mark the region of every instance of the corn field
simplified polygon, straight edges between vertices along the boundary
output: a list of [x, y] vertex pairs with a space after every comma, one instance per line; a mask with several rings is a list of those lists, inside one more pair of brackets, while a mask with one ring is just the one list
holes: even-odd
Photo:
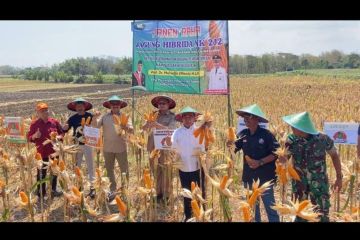
[[[157, 165], [160, 151], [146, 152], [146, 143], [149, 132], [139, 130], [154, 109], [150, 102], [156, 94], [152, 94], [136, 98], [135, 107], [134, 124], [135, 134], [129, 134], [119, 131], [127, 140], [130, 177], [128, 181], [116, 164], [115, 172], [118, 189], [116, 198], [110, 203], [106, 198], [110, 183], [106, 173], [101, 149], [93, 149], [96, 169], [94, 186], [97, 194], [93, 200], [86, 196], [90, 186], [85, 163], [81, 168], [75, 167], [75, 154], [79, 150], [77, 145], [73, 145], [71, 131], [66, 134], [63, 143], [54, 136], [48, 140], [52, 142], [58, 160], [50, 161], [48, 165], [48, 176], [42, 182], [50, 182], [52, 176], [58, 176], [58, 188], [64, 192], [63, 196], [53, 199], [49, 196], [39, 200], [35, 193], [35, 189], [41, 182], [36, 181], [36, 171], [44, 164], [32, 143], [12, 145], [5, 141], [2, 119], [0, 123], [0, 216], [2, 221], [11, 222], [169, 222], [180, 222], [183, 217], [183, 197], [191, 198], [193, 217], [190, 221], [197, 222], [254, 222], [254, 206], [271, 184], [275, 186], [276, 208], [281, 217], [281, 221], [292, 222], [297, 215], [311, 221], [317, 221], [318, 215], [309, 201], [291, 202], [291, 178], [294, 178], [290, 168], [288, 173], [281, 173], [281, 167], [277, 166], [278, 182], [261, 184], [255, 181], [249, 189], [244, 188], [241, 179], [243, 154], [232, 154], [225, 142], [234, 136], [228, 125], [227, 96], [215, 96], [175, 94], [167, 94], [176, 101], [177, 105], [174, 111], [179, 112], [184, 106], [190, 106], [203, 113], [208, 112], [212, 119], [211, 131], [213, 135], [207, 152], [198, 153], [199, 162], [205, 168], [206, 190], [206, 197], [203, 199], [200, 187], [192, 183], [191, 189], [182, 189], [178, 173], [179, 160], [175, 154], [166, 154], [165, 164], [167, 171], [165, 175], [171, 182], [171, 192], [168, 203], [158, 204], [156, 197], [156, 177], [150, 171], [150, 159]], [[281, 119], [282, 116], [305, 111], [310, 113], [317, 129], [322, 130], [324, 121], [349, 122], [360, 122], [360, 84], [357, 80], [308, 76], [265, 76], [255, 77], [231, 77], [231, 126], [235, 127], [237, 123], [236, 109], [256, 103], [260, 106], [269, 119], [270, 127], [282, 147], [278, 150], [278, 154], [283, 154], [283, 139], [291, 131]], [[331, 193], [330, 221], [343, 222], [360, 221], [359, 172], [356, 146], [337, 146], [340, 157], [344, 177], [342, 190], [339, 194]], [[330, 157], [327, 158], [327, 168], [330, 183], [335, 182], [335, 172]], [[49, 109], [62, 125], [70, 115], [53, 110], [50, 104]], [[23, 116], [25, 120], [25, 128], [27, 132], [33, 116]], [[132, 117], [131, 102], [128, 107], [121, 110]], [[261, 202], [260, 206], [263, 222], [268, 220]], [[94, 106], [93, 111], [107, 112], [102, 106]], [[287, 174], [287, 178], [281, 178], [281, 174]]]

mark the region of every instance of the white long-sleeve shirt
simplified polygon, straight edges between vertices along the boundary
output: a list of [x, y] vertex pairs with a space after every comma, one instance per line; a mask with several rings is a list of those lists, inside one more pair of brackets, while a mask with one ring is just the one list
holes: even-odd
[[209, 84], [208, 89], [211, 90], [226, 90], [227, 88], [227, 73], [225, 69], [226, 68], [220, 67], [218, 69], [214, 68], [210, 71], [209, 78]]
[[199, 138], [195, 138], [193, 134], [194, 130], [196, 129], [193, 124], [189, 129], [183, 126], [175, 130], [171, 138], [172, 142], [172, 146], [179, 155], [181, 160], [183, 164], [180, 170], [184, 172], [192, 172], [200, 169], [200, 164], [198, 158], [199, 157], [194, 154], [199, 151], [205, 151], [204, 143], [200, 145], [199, 142]]

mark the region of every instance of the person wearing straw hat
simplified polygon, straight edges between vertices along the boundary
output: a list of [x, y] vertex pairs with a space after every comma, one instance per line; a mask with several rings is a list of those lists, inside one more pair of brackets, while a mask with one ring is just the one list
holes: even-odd
[[[193, 133], [195, 129], [195, 122], [198, 116], [202, 114], [190, 107], [186, 107], [179, 113], [175, 115], [176, 120], [182, 123], [182, 126], [176, 129], [171, 137], [166, 138], [167, 145], [171, 146], [176, 152], [179, 156], [182, 163], [182, 165], [179, 170], [179, 175], [182, 188], [191, 189], [191, 182], [194, 182], [202, 188], [203, 198], [205, 195], [205, 177], [204, 172], [200, 165], [197, 154], [199, 151], [204, 152], [205, 148], [204, 143], [200, 144], [198, 139], [194, 137]], [[191, 199], [184, 197], [184, 212], [185, 216], [184, 221], [186, 221], [191, 218], [192, 213], [191, 208]]]
[[[94, 118], [97, 122], [96, 125], [103, 128], [103, 154], [105, 161], [105, 166], [110, 182], [110, 192], [108, 196], [108, 200], [111, 201], [115, 198], [116, 194], [116, 183], [114, 171], [115, 159], [116, 159], [120, 167], [121, 173], [126, 173], [127, 180], [129, 180], [128, 158], [127, 153], [127, 147], [126, 140], [124, 137], [117, 134], [115, 129], [113, 115], [119, 116], [123, 114], [120, 110], [128, 105], [126, 102], [116, 95], [112, 96], [106, 101], [103, 104], [104, 107], [112, 110], [101, 117], [99, 112], [94, 113]], [[128, 132], [133, 132], [133, 127], [129, 118], [128, 125], [123, 129]]]
[[[275, 161], [277, 157], [274, 153], [279, 146], [279, 144], [273, 134], [268, 130], [259, 126], [260, 121], [267, 124], [268, 120], [265, 115], [257, 104], [253, 104], [236, 111], [238, 115], [244, 118], [244, 121], [247, 128], [241, 131], [238, 135], [238, 139], [235, 141], [235, 153], [242, 150], [244, 155], [243, 162], [243, 167], [242, 180], [246, 188], [251, 188], [253, 181], [260, 180], [260, 185], [268, 181], [274, 181], [276, 177], [275, 174]], [[268, 217], [269, 222], [279, 222], [280, 220], [276, 211], [271, 208], [275, 203], [275, 200], [273, 186], [271, 186], [269, 190], [261, 197]], [[255, 222], [260, 222], [261, 218], [259, 202], [256, 203], [255, 218]], [[231, 146], [234, 142], [228, 142], [227, 145]], [[250, 158], [245, 158], [246, 155]]]
[[[60, 124], [56, 119], [49, 117], [48, 104], [43, 102], [41, 102], [36, 105], [36, 111], [38, 119], [34, 121], [30, 124], [30, 129], [27, 134], [27, 138], [29, 142], [35, 143], [37, 151], [41, 155], [43, 162], [49, 162], [50, 155], [55, 152], [52, 143], [45, 144], [44, 146], [43, 142], [51, 138], [49, 133], [56, 132], [61, 139], [64, 135], [62, 128]], [[62, 195], [62, 192], [56, 190], [57, 186], [57, 176], [53, 176], [52, 181], [52, 190], [51, 197], [58, 197]], [[38, 168], [37, 173], [37, 182], [45, 178], [47, 170], [45, 163], [42, 167], [41, 172]], [[45, 183], [43, 183], [40, 190], [40, 185], [38, 185], [37, 190], [37, 196], [45, 196], [46, 192], [46, 188]]]
[[[333, 140], [327, 135], [317, 131], [310, 117], [308, 112], [302, 112], [282, 117], [282, 120], [286, 123], [291, 126], [292, 132], [287, 138], [285, 146], [287, 147], [293, 160], [294, 167], [299, 175], [301, 180], [299, 181], [292, 181], [292, 188], [293, 196], [297, 200], [301, 201], [310, 198], [312, 204], [317, 205], [317, 209], [322, 215], [320, 220], [325, 222], [329, 221], [330, 196], [329, 191], [329, 184], [326, 169], [326, 153], [330, 154], [336, 173], [336, 180], [333, 189], [340, 191], [342, 184], [342, 180], [341, 163]], [[278, 160], [285, 162], [286, 158], [282, 157]], [[297, 221], [306, 221], [300, 218], [297, 218]]]
[[69, 110], [77, 112], [69, 118], [66, 123], [63, 129], [66, 132], [73, 128], [73, 135], [74, 143], [79, 144], [81, 151], [76, 154], [76, 166], [81, 167], [83, 159], [84, 154], [87, 166], [88, 175], [90, 182], [90, 191], [88, 195], [92, 198], [96, 197], [95, 196], [95, 189], [93, 186], [93, 182], [95, 179], [94, 172], [94, 168], [93, 149], [89, 146], [85, 145], [84, 140], [83, 129], [81, 132], [81, 127], [82, 127], [81, 123], [83, 118], [86, 119], [90, 118], [90, 124], [92, 119], [93, 115], [88, 112], [92, 108], [92, 104], [82, 98], [78, 98], [68, 104], [67, 107]]
[[[156, 122], [146, 122], [142, 129], [151, 131], [148, 137], [147, 150], [150, 154], [155, 148], [154, 137], [152, 129], [175, 129], [176, 127], [175, 113], [169, 110], [176, 108], [176, 103], [173, 99], [168, 96], [161, 95], [153, 98], [151, 102], [154, 107], [158, 109], [158, 117]], [[157, 197], [159, 201], [162, 200], [167, 201], [171, 193], [171, 183], [169, 177], [165, 174], [169, 172], [168, 165], [164, 164], [166, 159], [170, 157], [171, 152], [162, 150], [160, 153], [160, 156], [158, 160], [158, 166], [156, 172], [157, 185], [156, 186]], [[154, 163], [153, 159], [150, 159], [150, 167], [153, 174], [154, 174]]]

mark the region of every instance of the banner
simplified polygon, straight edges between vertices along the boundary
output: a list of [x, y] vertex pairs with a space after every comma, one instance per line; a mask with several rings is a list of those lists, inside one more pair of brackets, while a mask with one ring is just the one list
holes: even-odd
[[357, 123], [334, 122], [333, 122], [325, 122], [324, 125], [324, 131], [330, 138], [334, 140], [334, 143], [339, 144], [353, 145], [357, 145], [358, 132], [359, 124]]
[[154, 132], [154, 137], [155, 149], [166, 150], [172, 149], [170, 148], [172, 147], [167, 145], [165, 140], [167, 136], [170, 136], [170, 138], [175, 130], [171, 130], [167, 129], [165, 130], [155, 129]]
[[229, 76], [228, 65], [228, 25], [227, 21], [192, 21], [136, 21], [132, 23], [133, 39], [133, 63], [132, 86], [144, 86], [149, 92], [167, 92], [197, 94], [228, 94], [228, 80]]
[[89, 126], [84, 126], [84, 131], [85, 145], [95, 148], [100, 148], [101, 146], [101, 135], [100, 130], [99, 128], [87, 127]]
[[26, 138], [25, 137], [25, 128], [23, 118], [19, 117], [5, 117], [4, 119], [5, 133], [7, 140], [13, 143], [17, 143], [22, 144], [27, 142]]
[[[237, 130], [237, 134], [241, 132], [243, 129], [247, 128], [245, 124], [244, 119], [241, 117], [238, 118]], [[264, 123], [260, 122], [259, 125], [259, 126], [263, 128], [268, 129], [269, 125], [268, 123]]]

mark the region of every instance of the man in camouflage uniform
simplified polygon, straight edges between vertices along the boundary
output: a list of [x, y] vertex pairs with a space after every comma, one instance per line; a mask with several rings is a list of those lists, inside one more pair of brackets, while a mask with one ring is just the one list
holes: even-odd
[[[341, 163], [336, 149], [334, 145], [334, 141], [328, 136], [316, 130], [307, 112], [304, 112], [287, 116], [282, 118], [285, 122], [291, 126], [293, 133], [289, 135], [286, 141], [286, 145], [294, 161], [294, 167], [298, 173], [302, 181], [292, 181], [292, 190], [295, 200], [303, 201], [309, 197], [313, 205], [317, 205], [316, 210], [322, 214], [320, 221], [323, 222], [329, 222], [330, 195], [329, 192], [329, 183], [326, 168], [326, 153], [330, 154], [336, 173], [336, 180], [333, 188], [340, 192], [342, 182]], [[304, 219], [297, 218], [297, 221], [305, 221]], [[284, 159], [280, 158], [280, 161], [287, 161]]]

